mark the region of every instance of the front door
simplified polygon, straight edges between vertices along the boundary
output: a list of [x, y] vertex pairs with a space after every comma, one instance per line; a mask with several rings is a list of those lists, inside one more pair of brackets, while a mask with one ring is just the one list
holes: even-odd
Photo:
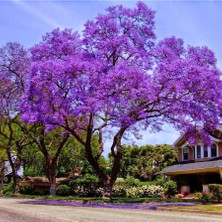
[[193, 193], [198, 192], [202, 192], [203, 188], [202, 187], [201, 179], [199, 174], [193, 174], [195, 175], [191, 175], [189, 176], [190, 192]]

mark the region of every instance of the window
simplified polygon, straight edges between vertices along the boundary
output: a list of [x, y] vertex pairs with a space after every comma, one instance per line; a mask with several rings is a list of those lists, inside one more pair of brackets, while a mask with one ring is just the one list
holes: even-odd
[[212, 144], [211, 147], [211, 157], [217, 157], [217, 146], [214, 144]]
[[184, 147], [183, 150], [183, 160], [188, 160], [188, 157], [189, 151], [188, 147]]
[[212, 146], [204, 145], [196, 145], [195, 148], [194, 152], [195, 156], [195, 159], [205, 158], [212, 157], [217, 157], [218, 153], [217, 149], [217, 145], [215, 144], [210, 145]]
[[208, 146], [206, 145], [204, 145], [203, 149], [204, 147], [204, 158], [208, 157], [209, 156], [208, 153]]
[[197, 152], [196, 158], [201, 158], [201, 147], [202, 146], [198, 145], [196, 147], [196, 154]]

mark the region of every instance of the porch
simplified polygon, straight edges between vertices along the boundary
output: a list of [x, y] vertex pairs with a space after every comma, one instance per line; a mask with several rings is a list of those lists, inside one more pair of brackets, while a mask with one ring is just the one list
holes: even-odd
[[208, 186], [208, 184], [222, 184], [222, 159], [215, 159], [208, 161], [200, 162], [178, 163], [166, 168], [159, 173], [161, 173], [166, 175], [177, 182], [181, 192], [191, 193], [200, 192], [207, 192], [209, 191]]

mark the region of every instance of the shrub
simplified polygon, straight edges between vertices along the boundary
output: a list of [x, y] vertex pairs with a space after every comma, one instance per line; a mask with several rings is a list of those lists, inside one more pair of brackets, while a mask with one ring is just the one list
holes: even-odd
[[125, 192], [126, 192], [126, 197], [131, 198], [133, 198], [138, 197], [139, 193], [139, 189], [136, 187], [132, 187], [130, 188], [131, 187], [127, 188]]
[[148, 197], [155, 198], [162, 197], [164, 193], [164, 191], [163, 187], [154, 185], [149, 185], [151, 186], [144, 186], [140, 187], [138, 191], [139, 197]]
[[123, 182], [124, 185], [128, 187], [137, 186], [138, 180], [132, 177], [131, 178], [125, 179]]
[[101, 188], [96, 189], [95, 193], [96, 197], [102, 197], [104, 193], [104, 192], [103, 188], [99, 187]]
[[157, 184], [153, 181], [138, 181], [137, 180], [136, 185], [141, 187], [144, 186], [156, 185]]
[[6, 195], [12, 195], [13, 193], [13, 183], [9, 183], [8, 185], [3, 188], [3, 194]]
[[25, 187], [20, 187], [20, 194], [31, 195], [48, 195], [49, 193], [49, 189], [37, 190], [34, 188], [30, 186], [23, 186]]
[[203, 203], [212, 202], [213, 202], [214, 198], [213, 194], [208, 192], [204, 192], [202, 193], [196, 193], [196, 198]]
[[164, 177], [158, 177], [160, 178], [156, 179], [155, 184], [156, 185], [164, 187], [165, 182], [166, 184], [166, 179], [165, 181]]
[[66, 196], [70, 195], [70, 187], [69, 187], [66, 185], [59, 185], [56, 189], [56, 194], [60, 196]]
[[18, 191], [22, 194], [30, 195], [34, 195], [34, 191], [33, 187], [29, 186], [24, 186], [26, 187], [20, 187], [20, 191]]
[[113, 197], [125, 197], [126, 195], [126, 187], [123, 185], [114, 185], [113, 188], [112, 193]]
[[222, 200], [222, 184], [209, 184], [208, 187], [209, 185], [209, 189], [210, 191], [218, 202], [221, 202]]
[[113, 190], [113, 197], [126, 197], [130, 198], [139, 197], [148, 197], [155, 198], [162, 197], [163, 193], [164, 195], [164, 191], [163, 187], [154, 185], [137, 186], [128, 187], [125, 185], [114, 185]]
[[175, 181], [169, 180], [166, 182], [165, 181], [164, 188], [164, 192], [167, 197], [169, 197], [174, 196], [177, 192], [177, 183]]
[[96, 196], [96, 191], [99, 187], [99, 182], [97, 177], [93, 175], [86, 174], [83, 178], [74, 179], [70, 181], [69, 181], [68, 185], [70, 188], [71, 195], [78, 196], [86, 197], [89, 196], [91, 197]]

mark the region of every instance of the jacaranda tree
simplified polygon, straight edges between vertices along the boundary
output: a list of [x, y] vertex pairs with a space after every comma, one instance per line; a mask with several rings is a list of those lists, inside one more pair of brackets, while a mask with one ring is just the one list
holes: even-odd
[[[154, 30], [154, 12], [143, 3], [139, 1], [134, 9], [125, 8], [121, 5], [108, 8], [105, 14], [100, 14], [93, 20], [87, 21], [81, 37], [77, 33], [67, 29], [62, 31], [56, 29], [45, 35], [40, 43], [31, 48], [33, 63], [30, 83], [23, 98], [23, 103], [21, 109], [23, 113], [23, 121], [30, 123], [43, 122], [48, 131], [58, 127], [64, 127], [64, 132], [68, 132], [73, 136], [84, 146], [87, 159], [97, 173], [103, 183], [106, 196], [111, 196], [112, 188], [120, 168], [120, 163], [123, 153], [121, 142], [122, 138], [130, 132], [136, 135], [140, 128], [148, 128], [159, 131], [164, 123], [171, 124], [180, 131], [193, 131], [198, 125], [207, 130], [212, 130], [218, 122], [220, 117], [220, 109], [221, 87], [220, 72], [216, 66], [216, 60], [212, 51], [205, 47], [185, 47], [182, 39], [172, 37], [156, 42]], [[103, 144], [107, 137], [112, 138], [111, 153], [113, 157], [113, 163], [109, 176], [106, 170], [101, 167], [98, 161], [103, 151]], [[93, 134], [98, 135], [99, 145], [98, 153], [93, 153], [91, 142]], [[199, 133], [200, 138], [207, 138], [205, 133]]]
[[[0, 48], [0, 146], [1, 152], [5, 153], [11, 167], [13, 179], [13, 192], [16, 193], [19, 191], [19, 181], [18, 172], [21, 165], [21, 157], [23, 148], [31, 143], [30, 139], [26, 135], [22, 133], [18, 126], [14, 123], [18, 121], [19, 109], [21, 100], [21, 96], [23, 95], [25, 87], [28, 82], [31, 64], [30, 56], [27, 50], [26, 50], [18, 43], [7, 43], [6, 45]], [[4, 175], [4, 166], [2, 169], [2, 178]], [[4, 161], [6, 158], [4, 155]]]
[[[19, 193], [19, 179], [18, 172], [21, 166], [23, 157], [22, 155], [25, 148], [34, 143], [39, 149], [42, 152], [45, 159], [47, 175], [50, 182], [50, 194], [55, 194], [56, 175], [57, 171], [58, 159], [62, 149], [63, 149], [69, 137], [69, 133], [59, 133], [62, 131], [58, 128], [48, 133], [45, 131], [44, 125], [40, 122], [30, 125], [20, 121], [20, 109], [21, 99], [28, 84], [30, 79], [31, 63], [30, 53], [18, 43], [7, 43], [6, 45], [0, 48], [0, 150], [5, 151], [12, 170], [13, 182], [13, 193]], [[4, 167], [2, 167], [3, 171]]]

